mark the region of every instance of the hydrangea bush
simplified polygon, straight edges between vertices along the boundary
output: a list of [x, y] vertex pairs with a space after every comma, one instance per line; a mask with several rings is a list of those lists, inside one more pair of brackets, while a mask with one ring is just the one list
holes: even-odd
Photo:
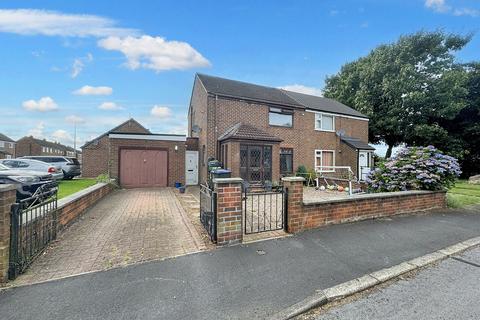
[[411, 190], [443, 190], [452, 186], [461, 172], [457, 159], [444, 154], [433, 146], [425, 147], [406, 147], [399, 151], [395, 157], [379, 165], [379, 167], [369, 173], [366, 179], [370, 192], [387, 192]]

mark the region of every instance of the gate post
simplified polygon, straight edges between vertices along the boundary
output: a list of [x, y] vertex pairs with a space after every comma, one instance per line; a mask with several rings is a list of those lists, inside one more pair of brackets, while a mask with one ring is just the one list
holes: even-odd
[[242, 211], [242, 185], [243, 179], [239, 178], [218, 178], [213, 180], [215, 186], [215, 190], [217, 194], [217, 205], [216, 209], [217, 223], [217, 246], [223, 246], [236, 244], [242, 242], [243, 238], [242, 220], [243, 216]]
[[287, 228], [287, 232], [292, 233], [299, 231], [301, 229], [300, 222], [303, 218], [303, 183], [306, 179], [302, 177], [283, 177], [282, 181], [287, 193], [287, 215], [286, 220]]
[[11, 206], [15, 203], [16, 199], [16, 189], [14, 185], [0, 185], [0, 283], [5, 283], [8, 279], [9, 261], [10, 239], [10, 228]]

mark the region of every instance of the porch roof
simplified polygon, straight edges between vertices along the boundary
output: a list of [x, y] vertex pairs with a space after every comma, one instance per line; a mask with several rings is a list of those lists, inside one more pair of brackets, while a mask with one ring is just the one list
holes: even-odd
[[355, 149], [360, 150], [374, 150], [376, 149], [368, 144], [369, 143], [364, 142], [357, 138], [343, 136], [343, 137], [340, 138], [342, 142], [346, 143], [346, 144]]
[[218, 139], [219, 141], [234, 140], [245, 140], [264, 141], [276, 143], [278, 142], [282, 142], [283, 140], [260, 129], [251, 125], [240, 123], [238, 123], [226, 130]]

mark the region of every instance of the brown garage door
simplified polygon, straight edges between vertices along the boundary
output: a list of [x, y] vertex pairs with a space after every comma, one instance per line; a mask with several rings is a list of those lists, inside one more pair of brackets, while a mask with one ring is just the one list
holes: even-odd
[[168, 164], [167, 151], [163, 150], [146, 150], [122, 149], [120, 155], [120, 182], [122, 186], [127, 188], [144, 187], [162, 187], [167, 186], [168, 168]]

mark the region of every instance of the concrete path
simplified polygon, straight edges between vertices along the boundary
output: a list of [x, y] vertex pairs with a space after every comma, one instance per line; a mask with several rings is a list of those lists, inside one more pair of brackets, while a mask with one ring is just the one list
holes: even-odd
[[16, 279], [14, 284], [20, 284], [31, 283], [120, 266], [146, 261], [176, 256], [205, 249], [204, 242], [195, 230], [171, 188], [157, 188], [155, 189], [139, 189], [119, 190], [103, 199], [93, 207], [78, 221], [62, 233], [58, 240], [51, 244], [46, 252], [35, 261], [25, 274]]
[[341, 305], [331, 307], [327, 305], [320, 309], [314, 311], [307, 315], [298, 317], [298, 319], [332, 320], [377, 319], [389, 319], [393, 320], [410, 319], [453, 319], [480, 319], [480, 291], [478, 286], [480, 277], [480, 247], [471, 250], [443, 261], [438, 265], [422, 270], [418, 274], [403, 279], [388, 286], [375, 289], [369, 294], [365, 294], [355, 297], [359, 300], [346, 299]]
[[430, 214], [369, 221], [327, 227], [280, 239], [260, 242], [194, 254], [172, 259], [129, 266], [36, 285], [9, 289], [0, 294], [0, 314], [7, 319], [226, 319], [262, 319], [312, 295], [318, 289], [324, 289], [374, 271], [382, 269], [480, 235], [480, 213], [476, 211], [457, 210], [453, 211], [440, 211]]

